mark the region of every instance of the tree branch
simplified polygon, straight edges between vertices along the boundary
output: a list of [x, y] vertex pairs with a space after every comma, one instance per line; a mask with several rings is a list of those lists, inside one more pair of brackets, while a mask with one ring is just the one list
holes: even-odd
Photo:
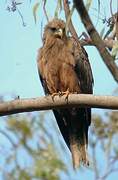
[[[68, 0], [63, 0], [64, 9], [66, 20], [67, 21], [70, 14], [70, 11], [69, 4]], [[72, 36], [77, 40], [79, 39], [79, 38], [74, 27], [71, 19], [70, 18], [69, 26], [69, 30]], [[113, 47], [116, 42], [117, 41], [112, 38], [110, 38], [108, 39], [103, 40], [104, 43], [107, 48], [113, 48]], [[91, 46], [95, 46], [94, 42], [89, 38], [90, 39], [85, 40], [87, 39], [82, 39], [79, 41], [82, 46], [87, 46], [87, 45]]]
[[[70, 14], [70, 11], [69, 4], [68, 0], [63, 0], [64, 9], [65, 13], [66, 21], [67, 21]], [[73, 25], [72, 21], [70, 18], [69, 26], [69, 30], [72, 36], [77, 40], [79, 39], [75, 29]]]
[[53, 101], [51, 96], [42, 97], [38, 98], [28, 99], [19, 99], [11, 101], [5, 102], [1, 102], [0, 105], [0, 116], [2, 116], [19, 113], [26, 112], [38, 111], [45, 110], [61, 108], [69, 108], [74, 106], [75, 107], [90, 107], [94, 108], [113, 109], [118, 109], [118, 97], [112, 96], [99, 96], [84, 94], [70, 94], [68, 98], [68, 102], [66, 99], [65, 101], [65, 96], [59, 97], [60, 96], [55, 96], [54, 101]]
[[[116, 40], [108, 39], [107, 39], [103, 40], [103, 41], [106, 47], [112, 49], [116, 42]], [[95, 46], [95, 45], [91, 39], [86, 39], [88, 40], [84, 39], [81, 39], [80, 42], [81, 45], [84, 46]]]
[[86, 9], [84, 5], [83, 0], [73, 0], [75, 6], [78, 12], [85, 27], [87, 31], [90, 36], [91, 39], [98, 50], [104, 62], [108, 68], [115, 80], [118, 82], [118, 69], [114, 61], [114, 60], [110, 54], [105, 47], [105, 45], [98, 33], [93, 25], [91, 20]]

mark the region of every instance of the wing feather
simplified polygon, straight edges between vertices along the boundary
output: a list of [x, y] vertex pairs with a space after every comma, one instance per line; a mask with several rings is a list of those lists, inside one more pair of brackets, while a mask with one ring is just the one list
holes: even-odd
[[[84, 48], [85, 47], [80, 46], [76, 40], [72, 38], [70, 38], [71, 43], [72, 45], [71, 44], [72, 49], [71, 50], [75, 59], [76, 64], [75, 65], [75, 71], [80, 83], [79, 85], [80, 85], [81, 92], [87, 94], [92, 94], [93, 92], [93, 85], [94, 83], [93, 76], [90, 64], [88, 57], [88, 55]], [[91, 108], [84, 108], [87, 116], [86, 118], [88, 122], [89, 126], [91, 122]]]

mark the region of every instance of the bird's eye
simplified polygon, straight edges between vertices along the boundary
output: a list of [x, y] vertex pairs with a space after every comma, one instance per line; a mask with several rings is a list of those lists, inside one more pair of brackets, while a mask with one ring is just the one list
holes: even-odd
[[51, 28], [52, 31], [56, 31], [56, 28]]

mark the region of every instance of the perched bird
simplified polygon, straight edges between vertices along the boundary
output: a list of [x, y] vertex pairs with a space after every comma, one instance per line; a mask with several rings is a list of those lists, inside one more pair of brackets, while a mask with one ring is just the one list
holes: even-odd
[[[39, 76], [46, 95], [52, 95], [56, 93], [64, 93], [66, 94], [71, 93], [76, 93], [81, 94], [79, 93], [91, 94], [93, 91], [93, 78], [91, 69], [87, 54], [84, 48], [80, 44], [80, 43], [73, 38], [66, 35], [65, 24], [63, 20], [58, 19], [54, 19], [48, 23], [45, 27], [43, 38], [43, 46], [39, 49], [38, 56], [38, 62], [37, 60], [38, 66]], [[68, 108], [60, 109], [54, 109], [53, 112], [62, 135], [64, 139], [72, 154], [73, 164], [75, 168], [79, 166], [81, 162], [84, 164], [88, 165], [89, 162], [87, 157], [88, 133], [88, 128], [91, 122], [91, 108], [81, 108], [77, 107]]]

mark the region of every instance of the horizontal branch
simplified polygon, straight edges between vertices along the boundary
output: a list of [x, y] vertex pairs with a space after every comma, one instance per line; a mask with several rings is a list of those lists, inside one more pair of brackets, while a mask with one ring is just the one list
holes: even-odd
[[90, 107], [94, 108], [113, 109], [118, 109], [118, 97], [112, 96], [99, 96], [84, 94], [71, 94], [68, 96], [68, 100], [69, 101], [65, 100], [65, 96], [59, 97], [60, 96], [55, 96], [53, 101], [51, 96], [47, 96], [38, 98], [28, 99], [18, 99], [11, 101], [5, 102], [1, 102], [0, 105], [0, 116], [2, 116], [14, 114], [24, 112], [28, 112], [45, 110], [61, 108], [69, 108], [74, 106], [75, 107]]

